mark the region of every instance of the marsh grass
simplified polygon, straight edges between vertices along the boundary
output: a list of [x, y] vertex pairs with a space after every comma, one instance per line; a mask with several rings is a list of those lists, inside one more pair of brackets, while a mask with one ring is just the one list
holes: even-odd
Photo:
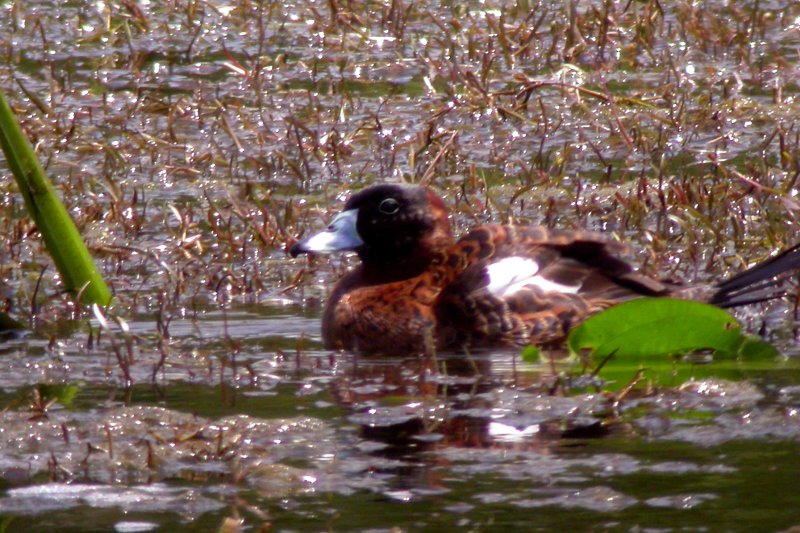
[[[795, 6], [720, 6], [712, 11], [681, 2], [669, 7], [659, 2], [444, 4], [393, 1], [386, 4], [338, 2], [303, 7], [267, 2], [241, 2], [221, 9], [201, 2], [96, 6], [6, 3], [3, 85], [62, 196], [113, 283], [119, 316], [154, 312], [166, 338], [171, 317], [281, 296], [301, 301], [308, 292], [319, 294], [311, 279], [333, 280], [339, 270], [319, 260], [307, 265], [285, 261], [283, 251], [301, 235], [325, 223], [345, 192], [380, 180], [420, 182], [437, 187], [453, 206], [458, 227], [491, 220], [602, 230], [629, 242], [642, 268], [656, 275], [702, 281], [726, 275], [796, 240], [798, 203], [795, 199], [798, 175], [797, 80], [789, 54], [797, 34]], [[53, 296], [59, 285], [10, 185], [3, 190], [3, 277], [7, 285], [4, 310], [48, 324], [76, 315]]]

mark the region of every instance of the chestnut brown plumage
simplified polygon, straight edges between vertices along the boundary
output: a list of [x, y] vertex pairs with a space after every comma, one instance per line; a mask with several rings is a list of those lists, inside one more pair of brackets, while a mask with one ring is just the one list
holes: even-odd
[[326, 348], [393, 354], [419, 352], [434, 348], [540, 345], [561, 342], [572, 327], [598, 311], [620, 302], [643, 296], [667, 296], [705, 301], [721, 307], [730, 307], [769, 300], [785, 293], [780, 284], [800, 266], [800, 247], [794, 247], [717, 285], [686, 285], [653, 279], [638, 272], [618, 256], [625, 246], [598, 233], [550, 230], [545, 228], [509, 225], [486, 225], [475, 228], [456, 241], [453, 237], [445, 203], [428, 188], [396, 185], [374, 185], [353, 195], [326, 231], [293, 245], [291, 255], [354, 250], [362, 262], [338, 282], [327, 300], [322, 320], [322, 335]]

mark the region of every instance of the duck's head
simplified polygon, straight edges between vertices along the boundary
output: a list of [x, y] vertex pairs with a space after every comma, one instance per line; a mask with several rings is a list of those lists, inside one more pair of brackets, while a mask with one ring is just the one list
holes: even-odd
[[446, 206], [442, 200], [430, 190], [422, 187], [385, 184], [369, 187], [353, 195], [346, 203], [342, 212], [335, 216], [325, 231], [315, 234], [292, 246], [290, 252], [293, 257], [303, 253], [330, 253], [340, 251], [356, 251], [366, 268], [385, 268], [395, 272], [407, 268], [409, 277], [418, 274], [420, 269], [424, 269], [435, 255], [451, 244], [453, 239]]

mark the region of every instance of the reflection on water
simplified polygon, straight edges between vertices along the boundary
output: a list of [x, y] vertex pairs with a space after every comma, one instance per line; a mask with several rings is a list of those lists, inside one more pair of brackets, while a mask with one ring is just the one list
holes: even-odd
[[[174, 356], [155, 382], [145, 379], [126, 390], [91, 379], [90, 371], [109, 339], [82, 353], [64, 345], [63, 363], [78, 391], [72, 398], [59, 389], [9, 388], [2, 402], [14, 408], [2, 414], [0, 467], [9, 490], [0, 501], [0, 511], [14, 515], [38, 515], [42, 508], [79, 529], [84, 508], [122, 511], [129, 520], [143, 520], [168, 508], [192, 529], [230, 514], [224, 506], [272, 508], [275, 526], [315, 530], [335, 513], [337, 526], [346, 529], [378, 524], [406, 527], [437, 523], [445, 527], [511, 524], [535, 510], [544, 527], [587, 528], [598, 516], [655, 527], [665, 522], [652, 511], [658, 508], [689, 527], [700, 524], [715, 506], [739, 505], [742, 494], [737, 487], [762, 474], [751, 449], [740, 442], [755, 442], [780, 465], [795, 453], [800, 430], [796, 388], [782, 387], [777, 402], [765, 402], [765, 389], [748, 381], [704, 380], [679, 389], [642, 389], [622, 399], [589, 388], [569, 389], [568, 366], [524, 364], [513, 351], [389, 359], [279, 347], [298, 343], [307, 327], [318, 328], [318, 318], [295, 319], [260, 308], [261, 317], [248, 307], [172, 326]], [[137, 340], [137, 361], [143, 361], [156, 342], [145, 322], [130, 325]], [[786, 475], [770, 476], [773, 494], [785, 494]], [[63, 482], [78, 483], [85, 492], [61, 493]], [[163, 490], [171, 495], [152, 498], [136, 492]], [[753, 373], [754, 381], [772, 382], [771, 373]], [[57, 485], [39, 485], [37, 479], [48, 479]]]

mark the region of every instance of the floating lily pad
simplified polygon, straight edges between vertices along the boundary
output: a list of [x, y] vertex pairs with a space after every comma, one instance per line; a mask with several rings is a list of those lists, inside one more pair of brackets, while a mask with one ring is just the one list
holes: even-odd
[[712, 349], [717, 354], [733, 355], [737, 353], [745, 338], [737, 321], [727, 312], [717, 307], [692, 301], [661, 298], [642, 298], [617, 305], [590, 318], [571, 332], [568, 341], [569, 348], [574, 354], [588, 348], [599, 358], [614, 354], [618, 357], [636, 357], [645, 359]]
[[[696, 368], [698, 363], [718, 363], [722, 360], [738, 357], [745, 361], [761, 361], [773, 359], [780, 354], [773, 346], [759, 338], [743, 334], [740, 326], [730, 314], [722, 309], [698, 302], [660, 298], [643, 298], [620, 304], [592, 317], [572, 331], [568, 339], [569, 350], [574, 354], [590, 349], [595, 361], [604, 361], [603, 375], [631, 375], [640, 368], [646, 368], [656, 374], [674, 377], [685, 372], [677, 372], [680, 366]], [[670, 356], [704, 353], [709, 355], [701, 360], [696, 357], [677, 359]], [[715, 374], [712, 367], [709, 374]]]

